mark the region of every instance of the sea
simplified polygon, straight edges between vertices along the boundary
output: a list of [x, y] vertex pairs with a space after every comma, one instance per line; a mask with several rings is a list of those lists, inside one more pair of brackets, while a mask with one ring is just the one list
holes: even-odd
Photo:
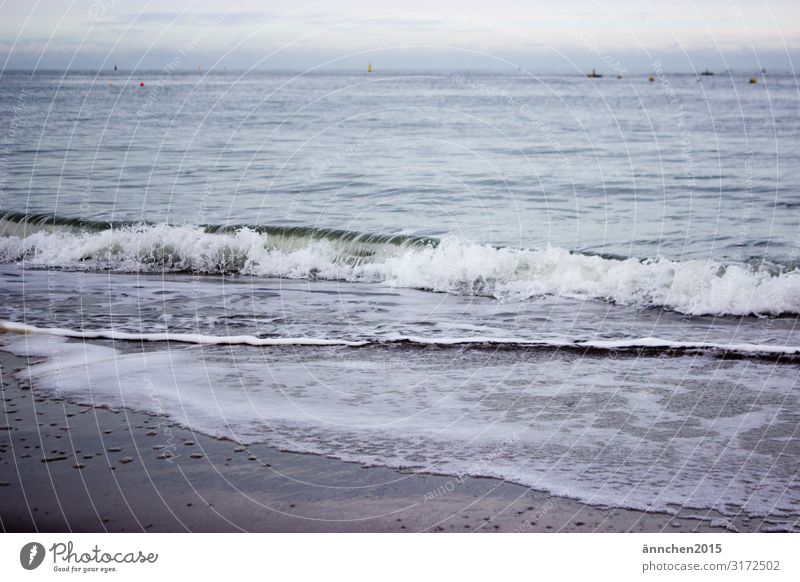
[[33, 358], [19, 376], [41, 394], [86, 404], [143, 411], [208, 435], [377, 466], [454, 475], [455, 488], [467, 478], [494, 477], [600, 507], [620, 507], [705, 518], [733, 530], [741, 520], [759, 520], [765, 530], [800, 532], [800, 84], [792, 73], [717, 72], [715, 76], [657, 70], [651, 75], [538, 75], [525, 72], [178, 72], [167, 70], [129, 72], [3, 71], [0, 75], [0, 291], [1, 349]]

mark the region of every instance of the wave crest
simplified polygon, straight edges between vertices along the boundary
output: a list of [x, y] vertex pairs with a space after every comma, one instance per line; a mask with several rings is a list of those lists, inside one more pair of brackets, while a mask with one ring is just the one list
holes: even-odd
[[723, 264], [715, 261], [651, 259], [620, 259], [580, 254], [559, 248], [531, 249], [499, 248], [451, 238], [436, 239], [302, 228], [256, 227], [175, 226], [166, 224], [92, 223], [88, 229], [73, 221], [25, 221], [6, 214], [0, 221], [0, 262], [22, 262], [24, 266], [126, 272], [182, 272], [356, 281], [441, 292], [521, 299], [547, 295], [602, 300], [629, 305], [664, 308], [692, 315], [783, 315], [800, 313], [800, 271], [771, 265]]

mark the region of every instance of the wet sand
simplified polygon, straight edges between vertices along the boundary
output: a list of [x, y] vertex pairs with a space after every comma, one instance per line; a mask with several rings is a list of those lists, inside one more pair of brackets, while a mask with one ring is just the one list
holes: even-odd
[[[684, 509], [692, 517], [592, 506], [501, 480], [415, 473], [361, 465], [315, 455], [286, 452], [262, 445], [243, 446], [175, 426], [163, 418], [134, 412], [79, 405], [41, 394], [11, 376], [26, 366], [26, 360], [0, 351], [2, 390], [0, 413], [0, 527], [5, 531], [76, 532], [185, 531], [208, 532], [250, 531], [269, 532], [634, 532], [726, 531], [711, 524], [716, 515]], [[733, 522], [737, 531], [769, 530], [770, 523], [740, 517]]]

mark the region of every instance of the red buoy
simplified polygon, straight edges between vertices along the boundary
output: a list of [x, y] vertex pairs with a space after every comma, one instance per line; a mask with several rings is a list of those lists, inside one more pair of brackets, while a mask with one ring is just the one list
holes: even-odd
[[144, 82], [140, 82], [140, 87], [144, 87]]

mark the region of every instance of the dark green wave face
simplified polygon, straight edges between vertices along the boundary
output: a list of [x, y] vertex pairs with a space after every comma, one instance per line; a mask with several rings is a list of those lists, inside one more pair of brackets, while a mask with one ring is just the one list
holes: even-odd
[[[255, 225], [243, 224], [228, 225], [200, 224], [199, 228], [210, 234], [229, 234], [245, 229], [275, 237], [298, 239], [338, 241], [352, 243], [406, 246], [435, 246], [439, 244], [439, 240], [435, 238], [395, 234], [380, 234], [357, 232], [338, 229], [292, 226]], [[147, 221], [97, 221], [57, 216], [50, 214], [27, 214], [15, 212], [6, 212], [0, 216], [0, 236], [18, 236], [22, 237], [41, 231], [55, 232], [54, 231], [95, 233], [110, 230], [128, 229], [143, 226], [153, 226], [154, 223]]]

